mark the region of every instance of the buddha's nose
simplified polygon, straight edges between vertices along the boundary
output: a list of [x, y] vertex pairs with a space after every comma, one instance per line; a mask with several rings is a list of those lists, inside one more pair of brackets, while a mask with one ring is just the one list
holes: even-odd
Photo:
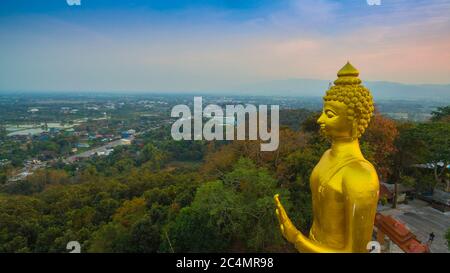
[[324, 118], [324, 114], [323, 112], [319, 118], [318, 117], [317, 123], [320, 125], [325, 123]]

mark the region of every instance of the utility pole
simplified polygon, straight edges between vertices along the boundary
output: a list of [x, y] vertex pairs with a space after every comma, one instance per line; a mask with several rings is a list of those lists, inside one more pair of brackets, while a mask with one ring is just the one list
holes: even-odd
[[396, 208], [397, 207], [397, 203], [398, 189], [398, 183], [399, 182], [395, 181], [394, 186], [394, 195], [392, 208]]

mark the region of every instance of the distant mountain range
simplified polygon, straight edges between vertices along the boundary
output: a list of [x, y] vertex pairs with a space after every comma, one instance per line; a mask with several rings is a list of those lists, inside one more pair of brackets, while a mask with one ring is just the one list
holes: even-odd
[[[322, 97], [329, 86], [330, 82], [326, 80], [293, 78], [293, 79], [264, 81], [248, 84], [233, 84], [227, 87], [217, 88], [207, 88], [203, 90], [198, 90], [160, 91], [156, 90], [140, 91], [133, 91], [129, 90], [119, 91], [103, 91], [93, 92], [97, 95], [114, 94], [142, 94], [147, 93], [168, 95], [169, 94], [223, 95], [263, 96], [309, 97]], [[376, 100], [411, 100], [416, 101], [421, 100], [441, 102], [441, 104], [450, 104], [450, 84], [407, 84], [394, 82], [380, 81], [363, 81], [363, 85], [370, 89]], [[4, 91], [0, 90], [0, 94], [37, 93], [61, 94], [66, 97], [68, 91]], [[72, 94], [80, 94], [91, 93], [94, 91], [79, 91], [71, 91]]]
[[[363, 84], [371, 90], [375, 99], [407, 99], [416, 100], [420, 99], [435, 100], [450, 100], [450, 84], [422, 84], [418, 85], [379, 81], [363, 81]], [[324, 93], [328, 88], [330, 82], [325, 80], [305, 79], [289, 79], [287, 80], [281, 80], [262, 82], [256, 84], [246, 85], [238, 88], [245, 94], [248, 95], [286, 96], [323, 96]]]

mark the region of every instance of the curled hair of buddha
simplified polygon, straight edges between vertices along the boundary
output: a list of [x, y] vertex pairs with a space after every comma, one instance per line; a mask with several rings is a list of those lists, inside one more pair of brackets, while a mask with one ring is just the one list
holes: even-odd
[[354, 132], [356, 137], [360, 138], [368, 126], [374, 110], [373, 98], [369, 90], [361, 84], [361, 80], [358, 78], [359, 74], [358, 70], [355, 68], [348, 62], [338, 73], [338, 78], [326, 93], [324, 97], [324, 101], [340, 101], [348, 106], [347, 112], [349, 120], [357, 122], [357, 131]]

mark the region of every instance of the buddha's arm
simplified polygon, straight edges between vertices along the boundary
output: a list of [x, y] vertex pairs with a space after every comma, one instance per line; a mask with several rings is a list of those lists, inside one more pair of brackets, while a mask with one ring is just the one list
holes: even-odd
[[345, 247], [339, 249], [329, 247], [311, 240], [295, 228], [286, 213], [278, 198], [278, 195], [275, 196], [277, 207], [276, 213], [280, 222], [280, 228], [284, 237], [290, 242], [301, 252], [326, 253], [366, 252], [366, 246], [371, 236], [378, 197], [378, 180], [375, 171], [364, 166], [359, 165], [351, 169], [343, 179], [343, 193], [345, 197], [345, 223], [346, 232]]
[[379, 184], [377, 175], [375, 170], [371, 165], [364, 163], [356, 163], [352, 166], [349, 166], [343, 177], [343, 192], [345, 199], [345, 208], [346, 238], [346, 248], [353, 252], [367, 252], [367, 243], [371, 240], [378, 199]]
[[294, 244], [296, 248], [299, 252], [320, 253], [329, 253], [346, 252], [350, 252], [343, 249], [334, 249], [318, 243], [311, 240], [307, 237], [303, 235], [300, 231], [298, 231], [289, 218], [284, 208], [279, 200], [278, 194], [274, 197], [277, 208], [276, 214], [280, 223], [280, 228], [283, 236], [290, 242]]

